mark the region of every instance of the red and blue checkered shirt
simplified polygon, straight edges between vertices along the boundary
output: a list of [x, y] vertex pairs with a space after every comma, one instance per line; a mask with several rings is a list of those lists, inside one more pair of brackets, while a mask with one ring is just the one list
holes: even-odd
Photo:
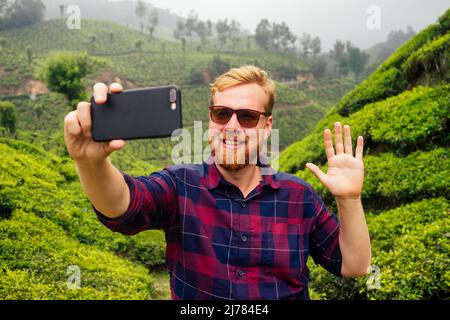
[[177, 165], [147, 176], [133, 177], [123, 174], [132, 195], [127, 213], [116, 219], [107, 218], [94, 208], [100, 221], [113, 231], [131, 235], [150, 229], [163, 229], [167, 240], [166, 261], [170, 277], [172, 299], [309, 299], [307, 258], [310, 254], [314, 261], [338, 276], [341, 272], [341, 254], [339, 244], [339, 223], [335, 216], [329, 213], [321, 199], [308, 183], [292, 175], [284, 173], [265, 174], [259, 185], [245, 198], [237, 187], [225, 181], [214, 164], [205, 163], [195, 165]]

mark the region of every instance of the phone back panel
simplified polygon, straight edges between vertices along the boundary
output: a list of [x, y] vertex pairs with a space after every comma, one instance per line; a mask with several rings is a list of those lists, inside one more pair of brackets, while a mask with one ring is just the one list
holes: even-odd
[[[182, 127], [181, 102], [181, 93], [178, 87], [173, 85], [158, 87], [128, 90], [120, 93], [109, 93], [107, 99], [107, 104], [97, 105], [92, 97], [91, 102], [92, 130], [94, 140], [99, 142], [120, 139], [125, 140], [166, 137], [171, 136], [173, 131]], [[170, 89], [176, 89], [176, 96], [175, 109], [170, 97]]]

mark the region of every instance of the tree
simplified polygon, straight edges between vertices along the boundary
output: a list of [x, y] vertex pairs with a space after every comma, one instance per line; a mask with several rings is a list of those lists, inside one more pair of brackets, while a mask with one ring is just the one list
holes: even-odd
[[248, 37], [247, 35], [246, 45], [247, 51], [250, 51], [251, 47], [251, 40], [252, 36], [250, 34]]
[[295, 80], [299, 72], [299, 71], [298, 67], [291, 63], [292, 64], [287, 64], [281, 65], [276, 68], [276, 73], [278, 74], [278, 78], [282, 81], [286, 81]]
[[209, 20], [206, 21], [207, 31], [207, 35], [208, 37], [212, 37], [213, 33], [213, 25], [211, 21]]
[[317, 36], [311, 40], [311, 48], [312, 54], [315, 58], [317, 56], [321, 53], [321, 41], [319, 37]]
[[344, 44], [344, 42], [337, 40], [335, 43], [333, 49], [329, 52], [336, 65], [336, 70], [339, 74], [343, 75], [347, 75], [351, 70], [357, 79], [361, 75], [369, 59], [369, 55], [363, 52], [349, 41]]
[[323, 57], [319, 56], [314, 56], [308, 60], [308, 63], [310, 71], [314, 76], [315, 78], [319, 78], [323, 76], [324, 75], [326, 70], [327, 62]]
[[41, 68], [38, 69], [37, 74], [37, 78], [44, 81], [47, 86], [50, 90], [58, 92], [66, 96], [70, 103], [74, 103], [78, 100], [87, 99], [85, 91], [86, 85], [84, 78], [89, 74], [97, 70], [106, 64], [106, 61], [90, 57], [85, 53], [59, 52], [55, 52], [48, 57]]
[[182, 47], [182, 51], [185, 52], [186, 46], [186, 30], [184, 22], [182, 20], [178, 20], [176, 29], [174, 31], [174, 35], [175, 39], [180, 40], [181, 42]]
[[312, 52], [312, 39], [311, 35], [307, 33], [303, 33], [302, 37], [300, 39], [300, 43], [301, 53], [304, 58], [308, 58]]
[[297, 38], [290, 30], [290, 29], [284, 21], [280, 24], [273, 23], [273, 41], [275, 44], [275, 49], [277, 50], [281, 49], [285, 52], [289, 47], [290, 45], [294, 45]]
[[16, 108], [14, 104], [8, 101], [0, 101], [0, 125], [4, 127], [10, 134], [15, 134], [16, 132], [16, 124], [17, 120], [16, 113]]
[[335, 70], [340, 74], [344, 74], [345, 76], [348, 72], [348, 62], [346, 58], [345, 49], [345, 43], [339, 40], [336, 40], [332, 50], [330, 50], [330, 54], [332, 58], [335, 62]]
[[147, 13], [147, 6], [142, 0], [138, 0], [135, 9], [135, 13], [138, 18], [140, 22], [141, 32], [145, 31], [144, 30], [144, 24], [143, 20]]
[[233, 49], [235, 50], [238, 43], [240, 42], [241, 38], [241, 27], [239, 22], [233, 19], [230, 24], [229, 27], [228, 33], [228, 37], [231, 41], [233, 45]]
[[255, 31], [255, 40], [258, 46], [264, 49], [265, 50], [269, 50], [270, 46], [271, 46], [272, 34], [272, 30], [270, 22], [266, 19], [262, 19], [258, 24]]
[[188, 39], [192, 39], [192, 37], [195, 31], [198, 21], [198, 14], [197, 14], [193, 11], [191, 11], [188, 17], [185, 22], [185, 28], [186, 36], [190, 38]]
[[219, 44], [221, 50], [225, 44], [226, 45], [229, 35], [230, 26], [228, 22], [228, 19], [223, 19], [225, 20], [219, 20], [216, 25], [216, 29], [218, 36]]
[[142, 40], [137, 40], [134, 45], [134, 46], [136, 50], [136, 51], [141, 52], [142, 48], [143, 42]]
[[199, 36], [201, 43], [202, 46], [205, 46], [207, 42], [208, 32], [207, 26], [203, 21], [199, 21], [196, 26], [195, 31], [198, 36]]
[[41, 0], [21, 0], [9, 1], [1, 0], [0, 5], [0, 29], [7, 29], [18, 28], [28, 26], [36, 23], [42, 21], [44, 17], [45, 7]]
[[352, 71], [355, 75], [357, 79], [362, 73], [369, 59], [369, 54], [363, 52], [349, 41], [348, 40], [346, 46], [347, 54], [348, 66], [351, 72]]
[[212, 60], [209, 66], [209, 73], [212, 77], [216, 77], [222, 74], [230, 69], [230, 64], [227, 62], [221, 59], [220, 56], [215, 56]]
[[153, 38], [153, 35], [156, 28], [159, 23], [159, 16], [158, 12], [156, 8], [154, 8], [148, 13], [147, 17], [147, 21], [148, 23], [147, 28], [151, 38]]
[[291, 31], [287, 24], [283, 22], [279, 24], [277, 23], [271, 23], [266, 19], [262, 19], [257, 26], [255, 33], [255, 40], [258, 46], [266, 50], [272, 49], [276, 51], [282, 51], [286, 52], [290, 47], [295, 46], [295, 42], [297, 38]]
[[411, 38], [416, 34], [410, 25], [408, 25], [407, 28], [406, 33], [401, 30], [394, 30], [389, 33], [387, 40], [389, 44], [389, 46], [393, 48], [397, 48], [398, 47]]
[[192, 84], [199, 85], [197, 84], [202, 84], [204, 83], [203, 74], [201, 70], [198, 70], [194, 68], [192, 68], [189, 75], [189, 83]]

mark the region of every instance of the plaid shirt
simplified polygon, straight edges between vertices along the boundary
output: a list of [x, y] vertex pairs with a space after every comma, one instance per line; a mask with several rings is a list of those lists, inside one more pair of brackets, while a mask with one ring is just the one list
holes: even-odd
[[310, 254], [315, 261], [334, 274], [341, 275], [341, 254], [339, 244], [339, 223], [335, 216], [331, 215], [320, 198], [308, 183], [287, 173], [264, 174], [261, 183], [245, 198], [237, 187], [224, 180], [214, 163], [205, 163], [195, 165], [177, 165], [152, 174], [135, 178], [123, 173], [131, 194], [131, 200], [127, 212], [119, 218], [109, 219], [93, 208], [101, 222], [110, 229], [123, 234], [132, 235], [148, 229], [163, 229], [167, 238], [166, 261], [170, 277], [172, 299], [309, 299], [307, 258]]

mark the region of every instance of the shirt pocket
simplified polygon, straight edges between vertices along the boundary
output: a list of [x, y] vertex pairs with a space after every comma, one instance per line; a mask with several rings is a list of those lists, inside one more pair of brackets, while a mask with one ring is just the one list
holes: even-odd
[[303, 271], [304, 257], [303, 253], [304, 253], [302, 241], [302, 227], [298, 224], [276, 223], [269, 222], [263, 227], [262, 242], [262, 258], [263, 272], [267, 274], [282, 278], [285, 277], [299, 277]]

